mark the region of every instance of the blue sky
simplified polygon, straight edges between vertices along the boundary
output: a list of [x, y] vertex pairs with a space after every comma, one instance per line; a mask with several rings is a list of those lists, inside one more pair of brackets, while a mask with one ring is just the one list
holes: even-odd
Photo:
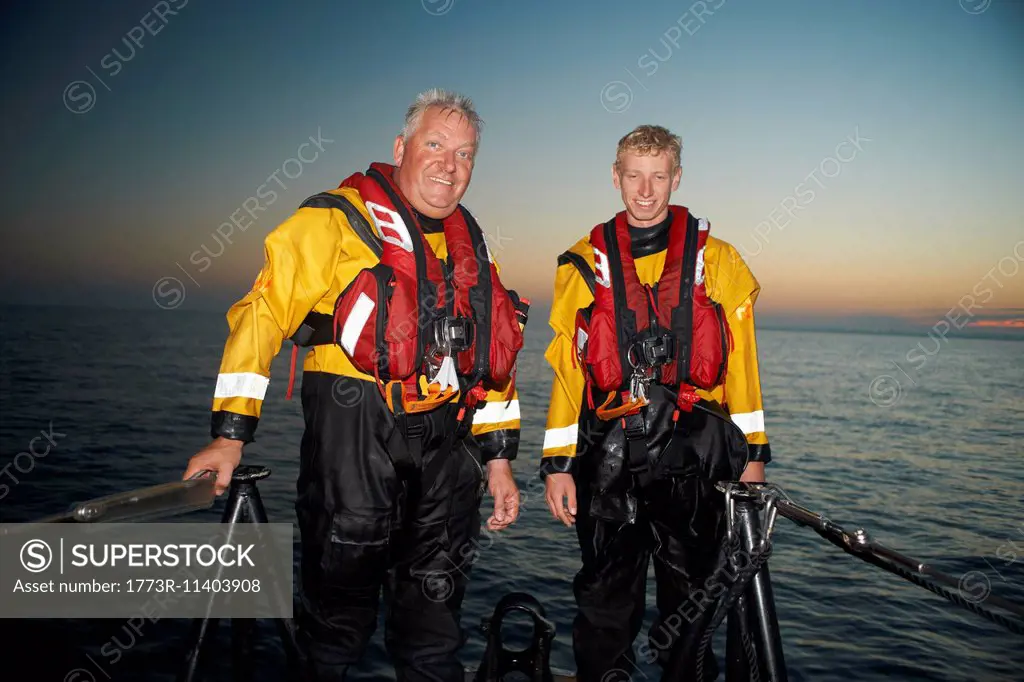
[[[1013, 248], [1024, 257], [1023, 171], [1024, 145], [1024, 3], [1012, 0], [786, 1], [503, 3], [480, 0], [415, 0], [381, 3], [168, 2], [41, 4], [8, 12], [1, 29], [8, 97], [3, 133], [8, 162], [2, 170], [2, 300], [23, 303], [69, 301], [106, 305], [152, 305], [154, 282], [171, 275], [185, 283], [187, 306], [219, 310], [246, 292], [262, 262], [262, 238], [304, 199], [377, 160], [388, 160], [405, 108], [418, 91], [438, 85], [471, 95], [487, 125], [473, 183], [465, 199], [490, 234], [509, 283], [541, 301], [549, 299], [556, 256], [593, 226], [621, 208], [609, 171], [617, 139], [640, 123], [664, 124], [683, 137], [683, 183], [672, 199], [711, 219], [713, 233], [737, 246], [762, 284], [761, 308], [783, 316], [926, 315], [949, 309], [987, 277], [993, 294], [977, 317], [1024, 317], [1024, 272]], [[222, 243], [214, 231], [277, 171], [276, 199], [254, 222]], [[281, 168], [311, 136], [322, 141], [314, 162]]]

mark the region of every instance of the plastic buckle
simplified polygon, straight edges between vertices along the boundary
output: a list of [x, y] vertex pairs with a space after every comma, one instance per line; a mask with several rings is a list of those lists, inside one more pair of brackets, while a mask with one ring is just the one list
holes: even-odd
[[659, 336], [653, 336], [642, 338], [633, 344], [628, 355], [630, 363], [634, 369], [642, 368], [654, 368], [669, 362], [674, 358], [674, 338], [670, 335], [666, 334]]
[[675, 356], [675, 338], [671, 335], [665, 334], [660, 337], [660, 343], [659, 347], [660, 351], [659, 358], [659, 364], [664, 364], [672, 361]]
[[465, 351], [471, 347], [473, 340], [474, 324], [472, 319], [464, 317], [443, 317], [435, 323], [435, 337], [437, 346], [457, 353]]
[[622, 417], [623, 430], [628, 440], [633, 440], [645, 438], [646, 434], [644, 418], [638, 411], [637, 413], [628, 415]]
[[293, 335], [289, 338], [296, 346], [303, 347], [310, 346], [315, 330], [313, 326], [307, 322], [303, 321]]
[[460, 419], [455, 426], [455, 436], [456, 440], [461, 440], [469, 434], [472, 426], [470, 419]]
[[415, 415], [406, 415], [404, 418], [403, 432], [407, 439], [422, 439], [426, 433], [426, 428], [425, 421], [421, 416]]
[[642, 348], [643, 356], [648, 365], [654, 367], [670, 361], [673, 354], [673, 343], [674, 339], [668, 335], [663, 335], [659, 337], [653, 337], [645, 339], [641, 342]]

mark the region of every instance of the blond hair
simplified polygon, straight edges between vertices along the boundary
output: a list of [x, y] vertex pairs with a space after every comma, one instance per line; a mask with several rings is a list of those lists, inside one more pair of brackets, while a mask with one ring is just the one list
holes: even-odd
[[657, 155], [663, 152], [669, 153], [672, 160], [672, 170], [674, 171], [681, 166], [681, 152], [682, 142], [680, 137], [673, 134], [665, 127], [653, 125], [641, 125], [621, 138], [618, 143], [615, 164], [616, 169], [620, 169], [620, 157], [625, 152], [631, 152], [641, 155]]

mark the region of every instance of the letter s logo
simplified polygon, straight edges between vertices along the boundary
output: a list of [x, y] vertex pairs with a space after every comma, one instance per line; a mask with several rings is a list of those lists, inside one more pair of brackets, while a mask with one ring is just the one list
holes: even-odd
[[27, 541], [22, 547], [20, 554], [20, 560], [23, 567], [28, 571], [34, 573], [38, 573], [47, 569], [52, 562], [53, 556], [52, 550], [45, 541], [37, 539]]
[[611, 284], [610, 279], [610, 274], [609, 263], [607, 255], [595, 247], [593, 249], [595, 260], [596, 282], [609, 289]]
[[384, 241], [396, 245], [408, 252], [413, 252], [413, 246], [412, 239], [407, 227], [399, 214], [388, 208], [367, 200], [365, 204], [379, 231]]

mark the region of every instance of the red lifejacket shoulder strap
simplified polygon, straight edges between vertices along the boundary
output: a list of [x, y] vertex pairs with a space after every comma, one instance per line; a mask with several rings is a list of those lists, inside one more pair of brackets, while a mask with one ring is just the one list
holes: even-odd
[[608, 310], [612, 314], [617, 335], [617, 347], [624, 380], [628, 378], [630, 368], [629, 351], [638, 334], [648, 329], [650, 320], [648, 299], [637, 274], [633, 257], [626, 211], [621, 211], [613, 220], [592, 229], [591, 244], [595, 259], [595, 310]]
[[455, 214], [445, 221], [445, 240], [455, 279], [458, 285], [455, 291], [454, 312], [458, 315], [473, 318], [475, 339], [473, 365], [478, 370], [489, 367], [492, 324], [492, 264], [488, 256], [489, 252], [481, 229], [470, 212], [460, 205]]
[[659, 322], [670, 331], [675, 340], [675, 375], [662, 377], [663, 383], [672, 384], [682, 384], [689, 375], [689, 369], [693, 340], [693, 294], [695, 282], [697, 254], [706, 242], [708, 234], [707, 222], [696, 218], [685, 207], [674, 206], [670, 207], [673, 216], [665, 265], [659, 283], [658, 300]]
[[677, 307], [683, 297], [687, 295], [681, 288], [684, 276], [687, 241], [691, 231], [689, 227], [691, 217], [687, 208], [680, 206], [670, 206], [672, 221], [669, 226], [668, 244], [662, 273], [658, 282], [658, 297], [659, 323], [666, 329], [672, 329], [671, 313]]
[[[384, 244], [381, 262], [391, 266], [395, 271], [408, 273], [413, 268], [416, 281], [417, 316], [428, 314], [444, 301], [443, 275], [440, 262], [433, 254], [411, 209], [393, 184], [393, 180], [374, 164], [366, 173], [366, 178], [381, 190], [381, 196], [390, 206], [385, 205], [381, 202], [368, 201], [367, 207], [382, 233]], [[428, 336], [424, 331], [430, 327], [424, 320], [394, 321], [389, 319], [388, 323], [414, 322], [416, 330], [416, 357], [422, 358], [426, 355]], [[360, 188], [365, 200], [374, 188], [365, 184]], [[395, 223], [392, 210], [404, 224], [405, 230]]]

